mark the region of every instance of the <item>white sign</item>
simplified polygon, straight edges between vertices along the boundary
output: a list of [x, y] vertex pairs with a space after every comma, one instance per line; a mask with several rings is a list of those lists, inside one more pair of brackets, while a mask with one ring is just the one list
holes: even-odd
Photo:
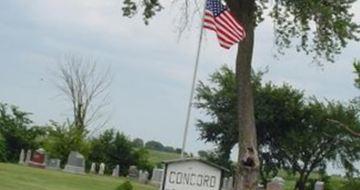
[[221, 183], [222, 172], [220, 169], [197, 160], [188, 160], [190, 161], [174, 162], [168, 164], [166, 170], [166, 175], [164, 179], [165, 180], [163, 184], [163, 190], [219, 190]]

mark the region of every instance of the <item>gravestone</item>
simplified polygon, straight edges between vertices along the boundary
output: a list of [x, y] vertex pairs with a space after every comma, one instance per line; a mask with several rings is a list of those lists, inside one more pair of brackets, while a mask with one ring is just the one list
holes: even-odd
[[221, 190], [227, 190], [228, 188], [228, 181], [229, 181], [227, 177], [225, 177], [224, 179], [223, 177], [223, 182]]
[[104, 163], [101, 163], [99, 167], [99, 170], [98, 175], [104, 175], [105, 165]]
[[280, 177], [276, 177], [274, 178], [273, 179], [273, 180], [267, 184], [267, 186], [266, 190], [283, 190], [284, 188], [284, 183], [285, 183], [284, 179], [283, 179]]
[[113, 170], [112, 172], [112, 176], [115, 177], [119, 177], [120, 167], [118, 164]]
[[90, 170], [90, 173], [95, 174], [96, 174], [96, 163], [92, 162]]
[[67, 163], [65, 166], [64, 171], [66, 172], [78, 174], [84, 174], [85, 170], [85, 160], [83, 155], [75, 151], [71, 151], [68, 157]]
[[29, 166], [40, 168], [44, 168], [46, 167], [45, 160], [45, 151], [43, 149], [39, 149], [35, 151], [31, 157], [30, 161], [28, 163]]
[[233, 190], [234, 182], [233, 177], [229, 177], [228, 185], [228, 189], [231, 190]]
[[149, 173], [146, 171], [140, 171], [139, 174], [139, 182], [145, 184], [149, 183], [148, 182]]
[[262, 184], [258, 184], [256, 188], [256, 190], [265, 190], [265, 188]]
[[233, 177], [225, 178], [227, 177], [223, 178], [223, 181], [222, 190], [233, 190]]
[[128, 172], [129, 174], [128, 175], [129, 177], [134, 179], [138, 179], [139, 175], [139, 172], [136, 166], [132, 165], [131, 167], [130, 165]]
[[22, 148], [19, 156], [19, 164], [24, 164], [25, 154], [24, 148], [23, 150]]
[[205, 160], [194, 158], [187, 158], [185, 159], [181, 159], [168, 161], [164, 162], [165, 166], [165, 171], [162, 185], [161, 189], [164, 190], [217, 190], [221, 190], [221, 183], [224, 173], [228, 171], [228, 170], [213, 163], [209, 162]]
[[31, 152], [31, 150], [27, 150], [27, 152], [25, 160], [25, 164], [28, 165], [31, 159], [32, 150]]
[[314, 190], [324, 190], [324, 182], [320, 181], [317, 181], [314, 186]]
[[152, 173], [151, 184], [155, 185], [156, 186], [160, 187], [161, 182], [162, 182], [164, 171], [163, 169], [156, 168], [154, 169], [153, 169]]
[[60, 169], [61, 160], [59, 159], [49, 159], [46, 164], [46, 169], [55, 170], [60, 170], [61, 168]]

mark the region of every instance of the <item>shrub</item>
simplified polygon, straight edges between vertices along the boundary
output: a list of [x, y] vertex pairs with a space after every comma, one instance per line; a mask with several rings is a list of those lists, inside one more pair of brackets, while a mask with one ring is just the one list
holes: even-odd
[[360, 179], [349, 179], [349, 180], [345, 182], [341, 189], [342, 190], [359, 190], [360, 188]]
[[0, 135], [0, 162], [4, 162], [6, 161], [6, 157], [5, 152], [6, 154], [5, 140], [1, 134]]
[[91, 140], [91, 149], [90, 153], [89, 158], [92, 162], [99, 162], [97, 163], [104, 162], [108, 168], [105, 169], [105, 173], [111, 173], [111, 168], [113, 168], [117, 165], [120, 165], [120, 175], [126, 175], [126, 172], [130, 165], [135, 165], [136, 161], [134, 158], [134, 148], [131, 141], [123, 134], [115, 131], [112, 128], [111, 130], [107, 130], [102, 133], [99, 137]]
[[11, 162], [18, 162], [19, 154], [22, 149], [34, 149], [39, 147], [39, 143], [40, 137], [44, 135], [44, 130], [40, 127], [31, 127], [32, 122], [29, 118], [30, 113], [24, 112], [15, 106], [9, 106], [8, 104], [4, 104], [0, 102], [0, 133], [1, 133], [5, 143], [6, 155], [6, 161]]
[[88, 144], [85, 139], [85, 132], [76, 128], [73, 124], [69, 123], [60, 124], [52, 121], [51, 125], [49, 126], [48, 133], [48, 138], [45, 140], [44, 145], [45, 150], [49, 153], [50, 157], [59, 158], [61, 161], [62, 166], [65, 164], [69, 154], [72, 151], [78, 151], [86, 157], [90, 149]]
[[116, 190], [133, 190], [133, 187], [130, 181], [127, 181], [125, 182], [116, 188]]

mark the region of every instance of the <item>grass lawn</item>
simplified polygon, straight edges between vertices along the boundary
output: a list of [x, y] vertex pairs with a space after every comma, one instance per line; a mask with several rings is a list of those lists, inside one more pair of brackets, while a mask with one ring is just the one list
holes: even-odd
[[[19, 165], [0, 163], [0, 190], [115, 190], [117, 186], [118, 186], [126, 180], [123, 178], [117, 178], [105, 176], [83, 175], [78, 175], [70, 174], [59, 171], [53, 171], [33, 168]], [[135, 190], [157, 190], [157, 188], [132, 182]]]
[[181, 156], [180, 154], [174, 153], [164, 152], [152, 150], [148, 150], [149, 152], [149, 161], [154, 164], [156, 164], [166, 160], [171, 160], [180, 158]]

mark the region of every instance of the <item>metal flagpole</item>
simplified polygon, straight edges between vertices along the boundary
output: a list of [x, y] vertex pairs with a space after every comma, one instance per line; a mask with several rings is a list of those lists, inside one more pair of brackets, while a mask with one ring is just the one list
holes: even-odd
[[187, 138], [188, 131], [191, 113], [191, 110], [195, 87], [197, 75], [198, 68], [201, 50], [202, 41], [204, 28], [203, 26], [205, 13], [206, 5], [206, 0], [205, 1], [205, 3], [202, 17], [201, 22], [200, 36], [199, 39], [197, 52], [194, 70], [193, 73], [192, 84], [191, 88], [189, 101], [187, 111], [185, 127], [183, 137], [183, 142], [181, 152], [181, 158], [184, 158], [185, 156], [185, 150]]

